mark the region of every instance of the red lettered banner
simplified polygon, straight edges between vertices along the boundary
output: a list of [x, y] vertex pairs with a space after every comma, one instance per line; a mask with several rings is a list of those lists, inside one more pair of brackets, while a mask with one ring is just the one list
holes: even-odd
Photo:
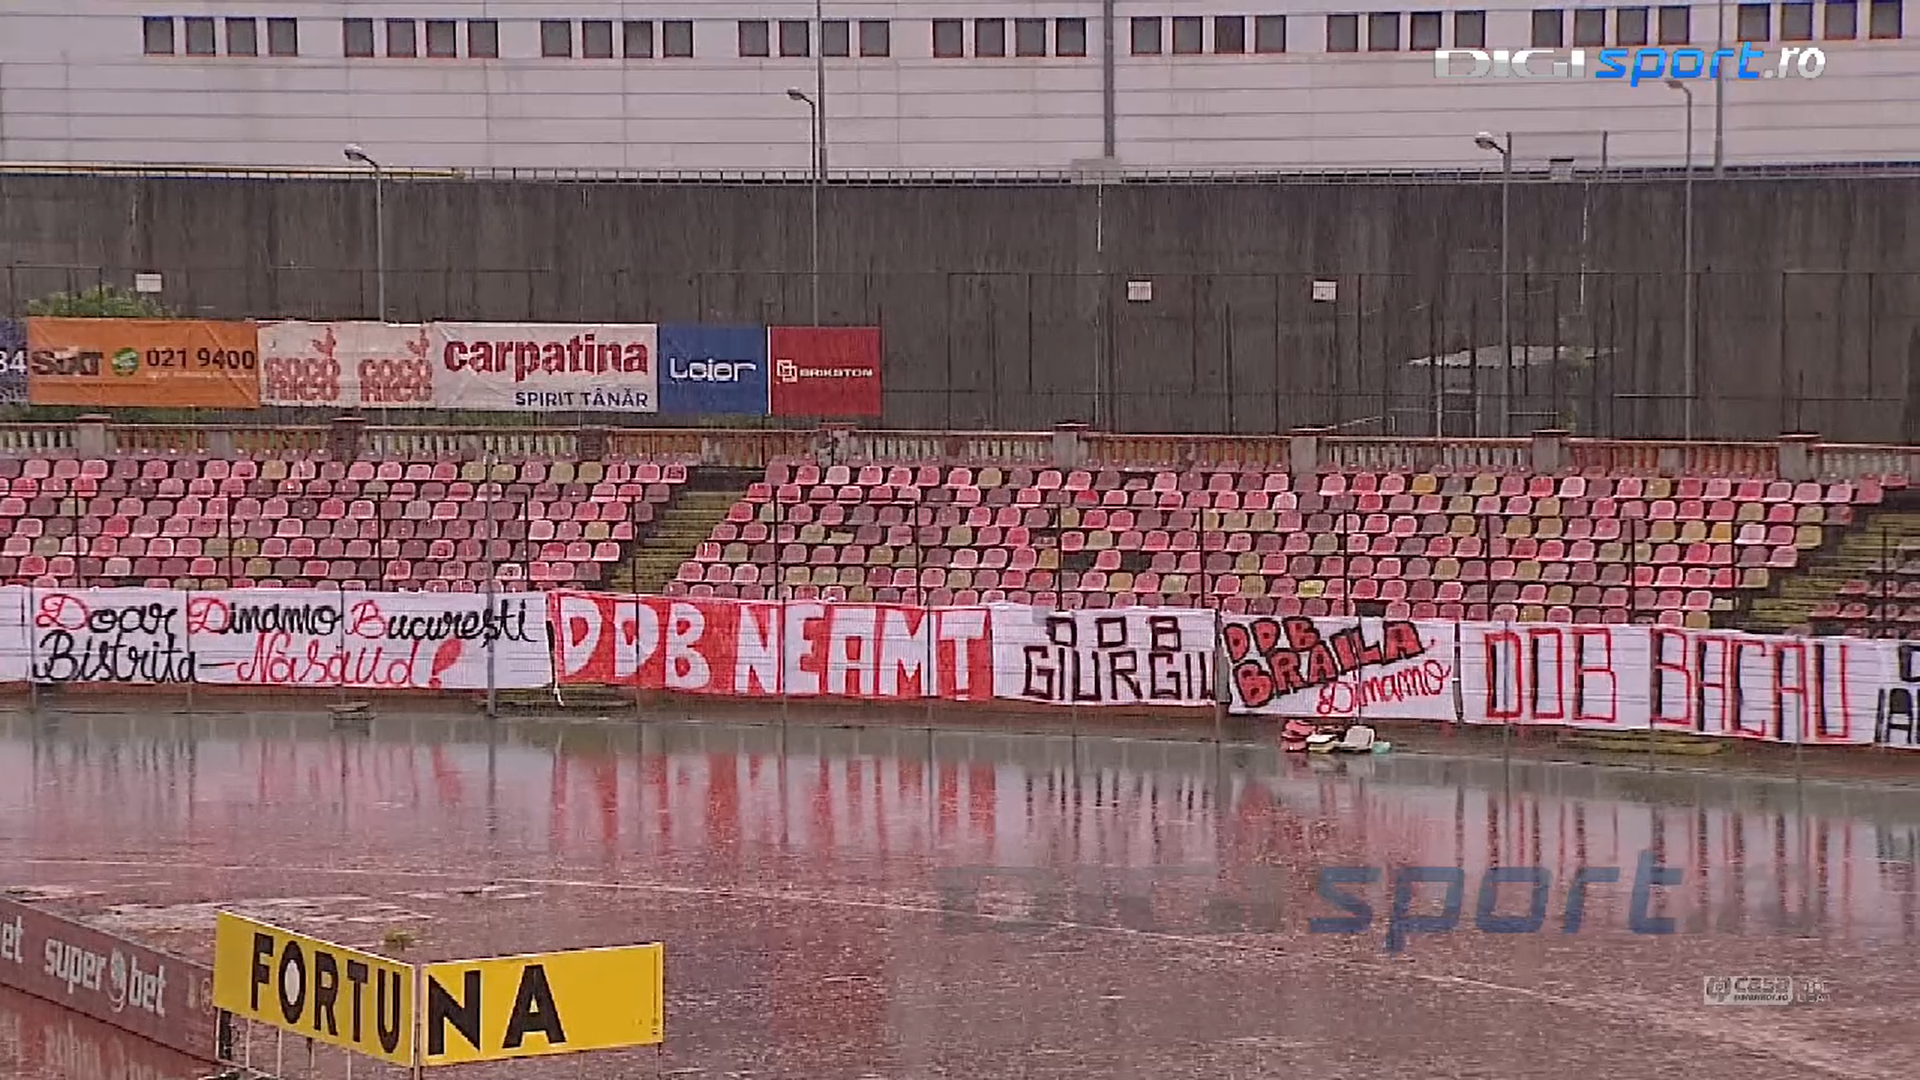
[[648, 690], [736, 697], [821, 696], [871, 700], [938, 698], [957, 701], [987, 700], [993, 696], [991, 627], [987, 607], [925, 608], [906, 605], [802, 602], [781, 603], [561, 591], [549, 594], [556, 680], [562, 685], [626, 685]]
[[774, 327], [769, 329], [769, 354], [772, 366], [769, 403], [772, 416], [833, 417], [877, 417], [882, 414], [881, 345], [879, 328], [817, 327]]

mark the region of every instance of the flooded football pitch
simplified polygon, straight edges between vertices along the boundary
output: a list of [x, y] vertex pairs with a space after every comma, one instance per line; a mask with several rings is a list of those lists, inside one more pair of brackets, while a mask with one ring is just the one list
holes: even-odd
[[[1920, 986], [1920, 787], [1428, 753], [1312, 759], [1266, 746], [1108, 737], [726, 723], [483, 721], [466, 714], [382, 716], [365, 732], [336, 732], [325, 714], [205, 714], [95, 708], [0, 716], [0, 882], [55, 907], [203, 961], [211, 957], [213, 912], [222, 909], [415, 962], [648, 941], [666, 944], [666, 1047], [453, 1068], [448, 1077], [604, 1078], [1241, 1077], [1909, 1077], [1920, 1041], [1910, 1018]], [[206, 1070], [32, 998], [0, 992], [0, 1077], [184, 1080]], [[252, 1027], [241, 1044], [255, 1065], [289, 1077], [346, 1075], [342, 1053]], [[1747, 975], [1795, 976], [1806, 1000], [1787, 1006], [1706, 1005], [1704, 978]], [[354, 1077], [403, 1075], [361, 1059]]]

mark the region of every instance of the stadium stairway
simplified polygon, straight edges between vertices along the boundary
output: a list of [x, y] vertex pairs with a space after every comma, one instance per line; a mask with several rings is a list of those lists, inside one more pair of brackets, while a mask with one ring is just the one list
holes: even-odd
[[1758, 633], [1831, 632], [1834, 628], [1823, 628], [1822, 606], [1830, 608], [1846, 594], [1849, 583], [1878, 578], [1899, 565], [1901, 547], [1920, 545], [1920, 510], [1905, 506], [1891, 505], [1863, 516], [1837, 540], [1815, 553], [1801, 571], [1780, 578], [1777, 593], [1754, 598], [1741, 628]]
[[646, 538], [638, 543], [631, 555], [612, 575], [611, 586], [615, 591], [661, 593], [683, 565], [709, 537], [733, 505], [744, 497], [748, 484], [760, 476], [759, 472], [724, 469], [698, 469], [691, 471], [688, 482], [654, 524]]

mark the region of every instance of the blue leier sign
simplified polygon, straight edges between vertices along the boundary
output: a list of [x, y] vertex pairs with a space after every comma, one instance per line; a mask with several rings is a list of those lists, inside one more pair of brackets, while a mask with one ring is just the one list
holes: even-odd
[[661, 324], [658, 329], [659, 385], [660, 413], [682, 415], [718, 414], [766, 416], [769, 408], [768, 333], [765, 327]]

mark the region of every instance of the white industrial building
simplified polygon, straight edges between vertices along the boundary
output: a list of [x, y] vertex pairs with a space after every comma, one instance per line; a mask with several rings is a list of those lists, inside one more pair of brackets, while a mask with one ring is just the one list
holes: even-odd
[[[1660, 83], [1435, 79], [1432, 47], [1753, 42], [1821, 47], [1827, 58], [1821, 77], [1692, 83], [1698, 161], [1712, 159], [1717, 118], [1728, 165], [1920, 161], [1920, 28], [1897, 0], [1488, 8], [1478, 0], [1374, 0], [1364, 9], [1257, 0], [1251, 8], [1213, 0], [907, 0], [825, 0], [817, 18], [813, 0], [0, 0], [0, 161], [340, 166], [343, 144], [360, 144], [390, 168], [456, 168], [805, 171], [810, 161], [810, 102], [822, 96], [830, 170], [1060, 170], [1109, 161], [1129, 170], [1485, 168], [1475, 131], [1512, 132], [1517, 166], [1571, 158], [1578, 167], [1680, 165], [1687, 117], [1684, 95]], [[824, 96], [816, 91], [816, 49], [824, 44]]]

